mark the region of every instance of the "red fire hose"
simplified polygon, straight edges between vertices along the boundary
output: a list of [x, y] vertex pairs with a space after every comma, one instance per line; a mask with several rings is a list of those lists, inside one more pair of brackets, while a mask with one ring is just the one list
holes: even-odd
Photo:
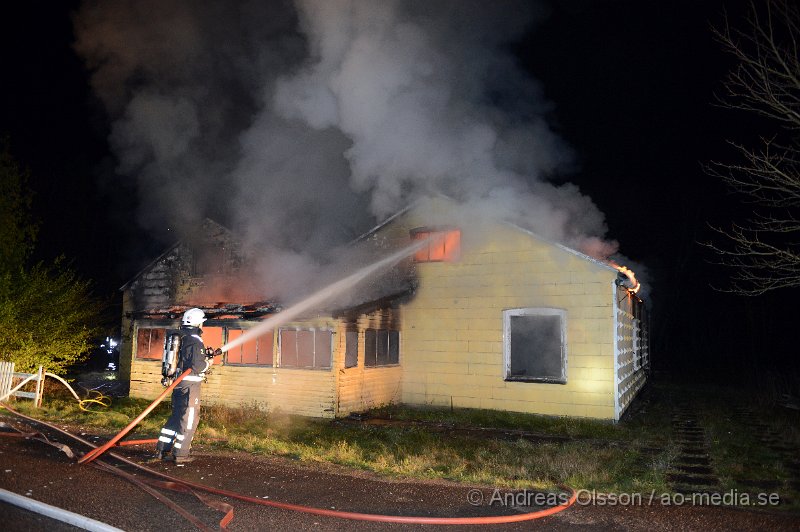
[[169, 386], [136, 418], [113, 438], [102, 446], [94, 449], [83, 456], [78, 462], [81, 464], [90, 462], [94, 460], [115, 444], [152, 411], [181, 380], [191, 372], [191, 369], [187, 369]]
[[[499, 524], [528, 521], [559, 513], [573, 505], [577, 498], [576, 491], [566, 486], [561, 487], [571, 494], [565, 503], [538, 511], [511, 515], [472, 517], [440, 517], [406, 516], [375, 514], [326, 509], [261, 499], [173, 477], [148, 468], [114, 453], [109, 454], [117, 460], [155, 476], [180, 485], [214, 494], [265, 506], [306, 513], [352, 520], [414, 524], [457, 525], [480, 524]], [[94, 448], [80, 459], [78, 463], [89, 463], [112, 446], [145, 417], [190, 370], [187, 370], [129, 425], [103, 446], [97, 447], [83, 439], [46, 422], [28, 417], [15, 411], [3, 404], [6, 409], [21, 417], [46, 426]]]
[[567, 502], [556, 506], [533, 512], [512, 515], [471, 517], [439, 517], [405, 516], [359, 513], [325, 509], [275, 501], [271, 501], [243, 495], [233, 492], [174, 478], [172, 480], [193, 488], [202, 490], [219, 495], [257, 504], [306, 513], [352, 520], [414, 524], [455, 525], [482, 524], [501, 524], [526, 521], [537, 519], [563, 511], [573, 505], [577, 497], [576, 491], [564, 486], [571, 494]]

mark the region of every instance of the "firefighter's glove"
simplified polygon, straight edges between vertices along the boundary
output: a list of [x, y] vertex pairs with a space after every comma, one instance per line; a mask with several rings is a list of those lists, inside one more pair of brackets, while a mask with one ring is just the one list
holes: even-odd
[[214, 349], [214, 348], [209, 347], [205, 349], [205, 354], [206, 358], [211, 358], [222, 355], [223, 353], [221, 349], [219, 348]]

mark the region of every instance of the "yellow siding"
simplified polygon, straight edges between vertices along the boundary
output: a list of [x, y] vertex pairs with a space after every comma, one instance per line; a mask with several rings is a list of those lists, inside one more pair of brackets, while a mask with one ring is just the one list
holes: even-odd
[[343, 369], [339, 379], [338, 415], [344, 415], [395, 402], [399, 402], [401, 398], [401, 382], [402, 368], [398, 366], [388, 367], [366, 368], [362, 364], [358, 367]]
[[223, 366], [214, 370], [203, 390], [205, 399], [212, 403], [228, 406], [253, 405], [265, 410], [315, 417], [334, 417], [334, 396], [332, 372], [328, 370]]
[[395, 310], [388, 309], [360, 316], [354, 325], [358, 332], [358, 363], [356, 367], [344, 368], [345, 348], [345, 324], [341, 324], [341, 330], [338, 336], [340, 344], [337, 350], [340, 357], [336, 364], [338, 383], [337, 414], [341, 416], [395, 402], [399, 402], [401, 398], [401, 382], [403, 369], [401, 365], [378, 367], [364, 367], [364, 331], [368, 328], [392, 328], [391, 324], [396, 322]]
[[[412, 404], [497, 409], [551, 415], [562, 415], [614, 419], [614, 313], [613, 302], [615, 271], [506, 225], [475, 227], [463, 224], [461, 260], [454, 263], [425, 263], [416, 265], [419, 289], [402, 310], [402, 402]], [[529, 307], [550, 307], [566, 310], [567, 381], [565, 385], [504, 381], [503, 310]], [[426, 218], [415, 219], [412, 212], [385, 229], [389, 240], [407, 238], [409, 229], [430, 224]]]
[[164, 389], [160, 382], [162, 377], [161, 372], [161, 361], [141, 360], [133, 359], [131, 366], [130, 397], [153, 399], [159, 395]]
[[[334, 400], [332, 372], [327, 370], [314, 370], [279, 368], [224, 366], [215, 366], [206, 383], [202, 385], [203, 403], [236, 407], [244, 405], [252, 405], [268, 411], [278, 411], [313, 417], [332, 417], [334, 413]], [[165, 389], [161, 385], [160, 363], [151, 361], [134, 361], [130, 396], [153, 399]]]

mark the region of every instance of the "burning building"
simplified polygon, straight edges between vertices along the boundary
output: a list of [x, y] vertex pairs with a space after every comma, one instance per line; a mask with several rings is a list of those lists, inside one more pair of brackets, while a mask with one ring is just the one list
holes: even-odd
[[[358, 244], [388, 251], [419, 240], [421, 247], [394, 270], [412, 278], [410, 282], [345, 306], [317, 309], [226, 352], [209, 377], [203, 395], [211, 402], [233, 406], [256, 403], [267, 409], [318, 417], [337, 417], [388, 403], [476, 408], [618, 420], [644, 384], [649, 371], [648, 323], [633, 272], [542, 238], [525, 229], [506, 222], [457, 214], [457, 205], [445, 197], [420, 200], [359, 238]], [[198, 299], [214, 278], [233, 277], [243, 261], [234, 234], [208, 220], [201, 241], [177, 243], [124, 286], [122, 373], [131, 381], [131, 396], [154, 398], [160, 391], [160, 360], [165, 329], [176, 327], [182, 312], [190, 306], [201, 306], [209, 317], [204, 327], [205, 345], [218, 346], [232, 341], [282, 309], [277, 302], [228, 301], [199, 304]]]

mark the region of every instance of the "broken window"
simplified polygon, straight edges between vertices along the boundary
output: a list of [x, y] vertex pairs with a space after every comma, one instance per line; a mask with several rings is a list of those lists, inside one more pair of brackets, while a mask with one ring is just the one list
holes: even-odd
[[399, 363], [399, 331], [379, 329], [367, 329], [365, 332], [365, 366], [370, 367], [390, 365], [395, 365]]
[[[266, 334], [245, 342], [238, 346], [227, 351], [226, 355], [226, 364], [233, 364], [260, 365], [271, 366], [273, 363], [273, 333], [269, 332]], [[241, 337], [247, 330], [240, 329], [226, 328], [227, 332], [227, 344]]]
[[560, 309], [544, 308], [524, 308], [504, 311], [504, 354], [507, 380], [566, 384], [566, 311]]
[[281, 329], [279, 333], [280, 359], [280, 367], [317, 368], [331, 368], [332, 331], [322, 329], [300, 330]]
[[345, 368], [357, 367], [358, 362], [358, 331], [345, 331]]
[[417, 262], [450, 262], [457, 261], [460, 257], [461, 230], [457, 229], [443, 229], [419, 228], [411, 231], [411, 239], [415, 241], [420, 240], [427, 240], [427, 243], [419, 250], [415, 254], [413, 259]]
[[166, 329], [162, 328], [139, 328], [136, 337], [136, 359], [159, 360], [162, 359]]

